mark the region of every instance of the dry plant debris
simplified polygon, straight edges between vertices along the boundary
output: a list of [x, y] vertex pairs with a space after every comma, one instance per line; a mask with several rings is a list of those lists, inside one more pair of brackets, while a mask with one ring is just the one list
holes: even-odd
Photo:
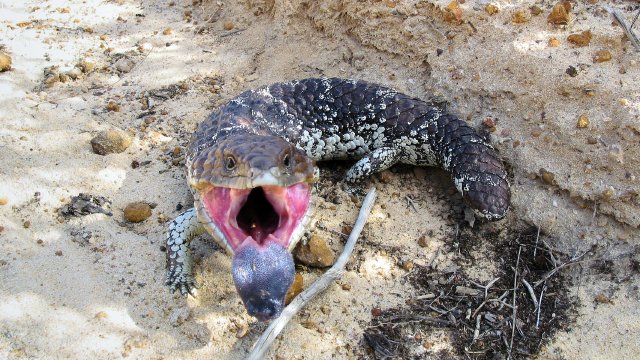
[[[566, 290], [569, 281], [560, 271], [580, 261], [588, 252], [579, 253], [573, 256], [556, 251], [548, 244], [553, 242], [533, 227], [523, 232], [511, 231], [504, 238], [484, 231], [474, 234], [473, 230], [463, 230], [459, 236], [472, 244], [479, 239], [493, 238], [493, 251], [500, 267], [493, 280], [480, 282], [460, 272], [445, 273], [428, 266], [419, 266], [408, 276], [418, 295], [408, 300], [405, 307], [382, 310], [373, 320], [363, 336], [377, 358], [397, 357], [404, 358], [465, 358], [469, 359], [518, 358], [528, 358], [534, 356], [556, 331], [566, 329], [574, 318], [572, 300]], [[431, 341], [424, 340], [438, 329], [445, 332], [452, 345], [452, 350], [430, 350]], [[462, 250], [460, 260], [469, 260]]]

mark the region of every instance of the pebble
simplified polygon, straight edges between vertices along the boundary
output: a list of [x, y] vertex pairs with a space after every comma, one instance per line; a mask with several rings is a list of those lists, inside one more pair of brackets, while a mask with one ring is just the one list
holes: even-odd
[[295, 248], [294, 253], [295, 258], [301, 263], [313, 267], [327, 267], [333, 265], [335, 258], [335, 253], [328, 245], [325, 239], [315, 234], [313, 234], [307, 244], [303, 244], [301, 243]]
[[233, 29], [234, 28], [234, 24], [233, 21], [229, 20], [228, 20], [224, 22], [223, 26], [224, 30], [226, 30], [228, 31]]
[[11, 57], [6, 53], [1, 51], [0, 52], [0, 72], [4, 72], [9, 70], [11, 69], [12, 61]]
[[169, 27], [165, 29], [164, 29], [162, 33], [164, 34], [162, 35], [171, 35], [173, 33], [173, 29]]
[[87, 73], [93, 70], [95, 66], [96, 65], [92, 62], [85, 59], [84, 59], [80, 61], [76, 67], [81, 69], [82, 72]]
[[552, 185], [556, 184], [555, 183], [555, 174], [544, 169], [541, 169], [540, 171], [542, 180], [547, 184]]
[[458, 24], [458, 25], [462, 23], [462, 10], [461, 10], [459, 2], [454, 0], [450, 2], [448, 6], [445, 8], [444, 15], [444, 20], [451, 23]]
[[418, 240], [418, 245], [423, 248], [428, 246], [429, 244], [429, 238], [427, 237], [428, 236], [424, 234], [420, 236]]
[[554, 6], [550, 14], [548, 15], [547, 20], [550, 23], [554, 25], [566, 25], [570, 22], [571, 3], [568, 1], [561, 1]]
[[402, 267], [404, 271], [410, 272], [414, 267], [415, 266], [413, 262], [411, 261], [407, 261], [403, 263]]
[[534, 16], [536, 16], [540, 15], [543, 11], [539, 6], [535, 5], [534, 5], [530, 7], [531, 14]]
[[391, 182], [393, 178], [393, 176], [392, 172], [388, 170], [385, 170], [379, 173], [379, 177], [380, 181], [384, 184], [387, 184]]
[[525, 23], [529, 21], [531, 17], [531, 15], [528, 9], [518, 9], [512, 16], [512, 22], [516, 24], [521, 24]]
[[176, 327], [188, 320], [191, 315], [190, 309], [185, 307], [180, 308], [176, 309], [171, 313], [169, 320], [169, 321], [172, 326]]
[[346, 291], [350, 291], [352, 287], [350, 284], [346, 283], [345, 283], [341, 285], [341, 288]]
[[30, 228], [31, 226], [30, 220], [29, 222], [28, 220], [23, 222], [23, 227], [26, 229]]
[[105, 107], [107, 111], [112, 112], [119, 112], [121, 108], [119, 104], [114, 101], [109, 101]]
[[122, 57], [114, 64], [115, 68], [120, 72], [125, 73], [127, 73], [131, 71], [135, 65], [135, 63], [130, 59], [126, 57]]
[[373, 317], [377, 317], [381, 316], [383, 312], [380, 308], [376, 307], [375, 307], [371, 309], [371, 314]]
[[141, 222], [145, 220], [150, 217], [152, 213], [151, 208], [148, 203], [140, 202], [134, 202], [127, 205], [124, 210], [124, 217], [127, 221], [136, 223]]
[[613, 58], [612, 57], [611, 53], [607, 50], [599, 50], [601, 51], [597, 51], [593, 58], [594, 63], [600, 63], [609, 61]]
[[578, 47], [582, 47], [587, 46], [589, 45], [592, 38], [592, 34], [590, 30], [587, 30], [580, 33], [578, 33], [572, 34], [567, 37], [567, 41], [568, 41]]
[[64, 74], [66, 75], [72, 79], [75, 80], [81, 77], [82, 75], [82, 71], [80, 68], [76, 67], [75, 67]]
[[536, 128], [531, 131], [531, 135], [534, 137], [538, 137], [542, 134], [542, 130], [538, 128]]
[[102, 311], [99, 312], [94, 315], [95, 320], [96, 319], [103, 319], [108, 317], [108, 314], [106, 312]]
[[580, 116], [576, 125], [577, 128], [587, 128], [589, 125], [589, 119], [587, 115], [585, 114], [580, 115]]
[[0, 205], [6, 205], [8, 203], [8, 199], [5, 197], [0, 197]]
[[492, 15], [493, 15], [499, 12], [499, 8], [494, 4], [487, 4], [484, 9], [487, 14]]
[[99, 132], [91, 141], [92, 148], [95, 154], [104, 155], [115, 153], [120, 153], [126, 150], [131, 145], [132, 141], [132, 137], [122, 130], [111, 129]]
[[560, 40], [554, 37], [553, 37], [548, 40], [548, 46], [551, 47], [556, 47], [560, 46], [561, 43]]
[[300, 273], [296, 273], [292, 284], [287, 293], [285, 297], [285, 304], [287, 305], [298, 295], [302, 292], [303, 286], [303, 277]]

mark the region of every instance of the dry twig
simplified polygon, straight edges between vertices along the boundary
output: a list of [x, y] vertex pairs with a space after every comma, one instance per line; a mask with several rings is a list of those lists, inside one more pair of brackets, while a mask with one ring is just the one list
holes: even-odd
[[603, 5], [603, 8], [609, 12], [613, 16], [616, 21], [621, 27], [625, 33], [627, 37], [638, 52], [640, 52], [640, 41], [637, 36], [633, 33], [632, 28], [638, 16], [634, 20], [631, 26], [627, 26], [622, 16], [619, 12], [608, 5]]
[[356, 242], [362, 230], [371, 210], [376, 197], [376, 193], [375, 188], [371, 188], [364, 200], [356, 222], [342, 253], [332, 267], [319, 279], [308, 288], [296, 297], [283, 311], [280, 317], [273, 321], [257, 341], [247, 359], [262, 359], [269, 347], [287, 324], [300, 309], [342, 275], [345, 266], [354, 248]]

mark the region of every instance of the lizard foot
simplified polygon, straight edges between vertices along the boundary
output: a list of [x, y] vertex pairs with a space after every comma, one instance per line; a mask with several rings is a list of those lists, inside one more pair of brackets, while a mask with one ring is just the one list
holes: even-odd
[[170, 268], [167, 272], [166, 280], [165, 281], [165, 285], [169, 286], [170, 290], [173, 294], [178, 289], [182, 295], [191, 295], [195, 297], [197, 294], [197, 289], [198, 287], [195, 280], [191, 274], [183, 271], [179, 268]]

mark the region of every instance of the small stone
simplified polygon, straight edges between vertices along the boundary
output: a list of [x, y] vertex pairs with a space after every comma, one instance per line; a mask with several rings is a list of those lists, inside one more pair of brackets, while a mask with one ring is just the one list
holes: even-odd
[[176, 327], [188, 320], [191, 315], [190, 309], [185, 307], [180, 308], [176, 309], [170, 314], [169, 321], [172, 326]]
[[341, 285], [341, 288], [346, 291], [350, 291], [352, 287], [351, 286], [350, 284], [346, 283], [345, 283]]
[[601, 304], [613, 304], [613, 301], [607, 296], [601, 293], [597, 295], [596, 295], [594, 299], [595, 302]]
[[551, 47], [556, 47], [560, 46], [561, 43], [560, 40], [554, 37], [553, 37], [548, 40], [548, 46]]
[[383, 312], [380, 308], [376, 307], [375, 307], [371, 309], [371, 314], [373, 317], [377, 317], [381, 316]]
[[8, 203], [8, 199], [5, 197], [0, 197], [0, 206], [2, 205], [6, 205]]
[[594, 145], [598, 143], [598, 142], [597, 138], [593, 137], [594, 136], [589, 136], [587, 139], [587, 143], [591, 145]]
[[459, 2], [454, 0], [455, 1], [451, 1], [444, 11], [444, 20], [451, 23], [457, 24], [461, 24], [462, 22], [462, 11], [460, 7]]
[[300, 321], [300, 325], [307, 329], [313, 330], [317, 330], [318, 328], [318, 327], [317, 323], [312, 320], [309, 319], [301, 322]]
[[393, 178], [393, 176], [392, 172], [388, 170], [385, 170], [379, 173], [379, 177], [380, 181], [384, 184], [387, 184], [391, 182]]
[[315, 234], [313, 234], [307, 244], [299, 244], [294, 251], [295, 259], [308, 266], [315, 267], [327, 267], [333, 265], [335, 258], [335, 254], [331, 248], [327, 244], [325, 239]]
[[87, 73], [91, 71], [95, 68], [95, 64], [92, 62], [85, 59], [84, 59], [78, 63], [77, 68], [80, 68], [82, 72]]
[[570, 12], [572, 7], [570, 1], [562, 1], [554, 6], [550, 14], [548, 15], [547, 20], [550, 23], [554, 25], [567, 25], [570, 20]]
[[127, 73], [131, 71], [135, 65], [135, 63], [130, 59], [126, 57], [121, 57], [114, 65], [116, 69], [117, 70], [122, 73]]
[[486, 13], [490, 15], [494, 15], [498, 13], [499, 12], [499, 8], [494, 4], [487, 4], [484, 9]]
[[109, 101], [105, 107], [107, 111], [112, 112], [119, 112], [121, 108], [119, 104], [114, 101]]
[[115, 153], [120, 153], [126, 150], [132, 142], [132, 138], [126, 132], [119, 130], [112, 129], [102, 131], [95, 137], [91, 141], [91, 143], [94, 153], [101, 155], [105, 155]]
[[6, 53], [2, 51], [0, 51], [0, 72], [4, 72], [7, 71], [11, 69], [12, 61], [11, 57]]
[[151, 208], [147, 203], [141, 202], [134, 202], [127, 205], [124, 210], [124, 217], [127, 221], [136, 223], [141, 222], [145, 220], [150, 217], [152, 213]]
[[296, 273], [292, 284], [287, 293], [285, 297], [285, 304], [287, 305], [298, 295], [302, 292], [303, 286], [303, 277], [300, 273]]
[[103, 311], [97, 312], [94, 316], [95, 319], [104, 319], [108, 317], [108, 314], [105, 312]]
[[352, 226], [348, 225], [343, 225], [341, 229], [343, 235], [349, 236], [353, 230]]
[[599, 50], [601, 51], [597, 51], [593, 58], [594, 63], [600, 63], [609, 61], [613, 58], [612, 57], [611, 53], [607, 50]]
[[525, 23], [529, 21], [531, 17], [531, 15], [528, 9], [518, 9], [512, 16], [512, 22], [516, 24], [521, 24]]
[[555, 183], [555, 174], [551, 172], [544, 170], [546, 169], [541, 169], [540, 171], [542, 180], [547, 184], [552, 185], [556, 184]]
[[589, 125], [589, 119], [586, 114], [582, 114], [579, 118], [576, 127], [579, 128], [587, 128]]
[[415, 266], [413, 262], [411, 261], [405, 261], [402, 267], [405, 271], [410, 272], [414, 267]]
[[420, 236], [418, 240], [418, 245], [423, 248], [428, 246], [429, 244], [429, 239], [426, 234], [424, 234]]
[[28, 221], [24, 221], [23, 224], [23, 228], [27, 229], [31, 227], [31, 225], [30, 221], [26, 220]]
[[614, 192], [612, 188], [609, 188], [602, 192], [602, 200], [607, 201], [611, 200], [612, 197], [613, 199]]
[[162, 35], [171, 35], [173, 32], [172, 28], [168, 27], [169, 28], [164, 29], [162, 33], [164, 34]]
[[535, 5], [534, 5], [529, 8], [531, 13], [533, 16], [537, 16], [541, 14], [543, 11], [539, 6]]
[[74, 80], [75, 80], [81, 77], [82, 75], [82, 70], [77, 67], [74, 67], [74, 68], [68, 71], [65, 75]]
[[590, 30], [587, 30], [580, 33], [578, 33], [572, 34], [567, 37], [567, 41], [568, 41], [578, 47], [582, 47], [587, 46], [589, 45], [592, 38], [592, 34]]
[[532, 136], [537, 138], [538, 137], [542, 134], [542, 130], [539, 128], [534, 128], [531, 132], [531, 134]]
[[61, 250], [57, 250], [56, 252], [55, 250], [55, 255], [58, 256], [63, 256], [63, 252]]
[[229, 20], [228, 20], [224, 22], [223, 26], [224, 30], [231, 31], [234, 27], [235, 26], [233, 21]]

